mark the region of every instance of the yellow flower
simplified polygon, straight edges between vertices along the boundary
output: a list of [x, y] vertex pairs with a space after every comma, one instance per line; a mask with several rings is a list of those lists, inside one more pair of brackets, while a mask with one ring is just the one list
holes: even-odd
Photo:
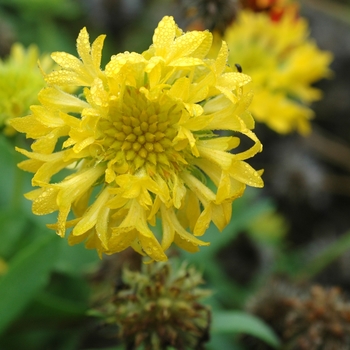
[[332, 59], [331, 53], [320, 50], [308, 35], [308, 26], [306, 20], [302, 18], [296, 18], [295, 11], [287, 9], [281, 18], [277, 21], [272, 21], [267, 13], [254, 13], [246, 10], [240, 12], [236, 21], [227, 30], [224, 37], [230, 50], [229, 63], [233, 65], [238, 62], [242, 67], [244, 72], [252, 77], [252, 88], [254, 92], [254, 98], [250, 109], [256, 121], [264, 122], [272, 129], [282, 134], [289, 133], [295, 130], [302, 134], [307, 134], [310, 130], [310, 120], [313, 116], [313, 111], [307, 106], [312, 102], [321, 98], [321, 91], [311, 86], [315, 82], [330, 75], [329, 65]]
[[[0, 128], [5, 127], [4, 132], [8, 135], [12, 135], [15, 131], [9, 124], [9, 119], [17, 117], [21, 117], [29, 113], [29, 107], [33, 104], [38, 103], [37, 93], [46, 85], [37, 63], [39, 56], [37, 47], [33, 45], [25, 49], [21, 44], [17, 43], [12, 46], [10, 56], [4, 60], [0, 60]], [[48, 55], [41, 58], [42, 65], [44, 69], [48, 69], [53, 63]]]
[[[243, 86], [250, 81], [250, 77], [230, 70], [227, 66], [227, 46], [223, 44], [216, 60], [206, 58], [213, 36], [208, 32], [191, 32], [184, 34], [177, 26], [172, 17], [164, 17], [155, 31], [151, 47], [141, 54], [125, 52], [113, 56], [104, 69], [99, 68], [104, 36], [99, 36], [91, 46], [86, 28], [82, 29], [77, 40], [77, 49], [81, 59], [64, 52], [53, 53], [52, 57], [62, 68], [45, 76], [48, 86], [39, 93], [40, 106], [33, 106], [31, 115], [13, 120], [12, 125], [19, 131], [36, 140], [32, 146], [32, 153], [22, 149], [18, 150], [30, 159], [19, 164], [21, 169], [35, 173], [31, 184], [39, 187], [25, 196], [33, 202], [33, 212], [39, 216], [58, 211], [58, 222], [50, 227], [63, 237], [67, 228], [73, 228], [68, 241], [73, 244], [86, 240], [86, 248], [96, 248], [100, 255], [119, 252], [130, 246], [137, 251], [158, 261], [167, 259], [165, 252], [173, 242], [187, 251], [194, 252], [201, 246], [210, 244], [195, 237], [203, 235], [211, 221], [222, 231], [231, 218], [231, 202], [242, 195], [246, 185], [263, 187], [259, 173], [244, 161], [261, 151], [261, 144], [252, 130], [254, 122], [247, 108], [251, 99], [251, 92], [243, 92]], [[76, 96], [61, 91], [61, 85], [84, 86], [82, 95]], [[251, 140], [251, 148], [234, 153], [240, 141], [238, 135]], [[237, 136], [220, 137], [214, 130], [228, 130], [236, 132]], [[150, 228], [158, 222], [162, 225], [161, 238]], [[72, 212], [72, 219], [68, 221], [68, 215]], [[211, 180], [209, 185], [204, 174]]]

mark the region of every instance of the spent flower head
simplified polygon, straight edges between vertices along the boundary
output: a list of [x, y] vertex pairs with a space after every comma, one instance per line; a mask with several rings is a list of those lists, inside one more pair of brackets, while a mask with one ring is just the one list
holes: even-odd
[[112, 303], [105, 305], [101, 304], [100, 315], [104, 315], [107, 323], [119, 325], [119, 336], [128, 347], [134, 349], [142, 345], [144, 349], [155, 350], [167, 349], [170, 345], [176, 349], [202, 349], [203, 344], [209, 340], [209, 331], [211, 315], [210, 308], [200, 303], [201, 299], [211, 295], [210, 291], [199, 287], [203, 282], [201, 274], [193, 267], [189, 266], [185, 262], [178, 266], [169, 261], [143, 265], [141, 273], [123, 269], [122, 282], [112, 298]]
[[[248, 310], [264, 320], [281, 337], [282, 343], [282, 349], [303, 350], [345, 350], [350, 348], [350, 305], [349, 300], [340, 288], [335, 287], [327, 288], [317, 285], [299, 285], [283, 280], [276, 279], [269, 283], [267, 287], [262, 289], [250, 302], [248, 306]], [[253, 338], [245, 337], [245, 343], [252, 349], [271, 349]]]
[[289, 348], [295, 350], [306, 350], [329, 349], [345, 350], [350, 348], [350, 304], [348, 299], [339, 288], [334, 287], [326, 289], [316, 285], [311, 288], [309, 297], [296, 303], [290, 311], [286, 318], [284, 338], [288, 339], [290, 343], [294, 345]]
[[[15, 131], [9, 124], [10, 119], [27, 115], [30, 111], [29, 109], [32, 104], [38, 103], [38, 92], [45, 86], [45, 82], [38, 66], [39, 54], [38, 48], [34, 45], [29, 46], [27, 49], [17, 42], [12, 47], [9, 57], [3, 60], [0, 59], [0, 128], [4, 128], [4, 133], [11, 136]], [[52, 61], [48, 55], [40, 57], [42, 67], [47, 70], [53, 66]]]
[[[212, 36], [208, 31], [183, 33], [177, 26], [172, 17], [164, 17], [156, 28], [150, 48], [141, 54], [126, 52], [113, 56], [104, 69], [100, 68], [101, 52], [105, 36], [100, 36], [90, 45], [88, 33], [84, 27], [77, 38], [77, 49], [81, 59], [65, 52], [55, 52], [51, 56], [62, 68], [44, 76], [48, 86], [38, 94], [41, 105], [31, 106], [32, 115], [12, 120], [12, 125], [19, 131], [34, 139], [31, 152], [19, 149], [28, 159], [19, 164], [21, 169], [35, 173], [31, 185], [40, 187], [25, 195], [33, 202], [32, 211], [39, 216], [58, 211], [58, 222], [51, 226], [60, 236], [64, 236], [67, 228], [73, 228], [69, 238], [71, 245], [86, 240], [86, 246], [107, 254], [119, 252], [130, 246], [137, 251], [158, 261], [167, 259], [165, 252], [173, 242], [187, 251], [194, 252], [201, 246], [210, 244], [195, 237], [203, 235], [212, 221], [221, 231], [230, 222], [232, 201], [242, 195], [247, 185], [261, 187], [263, 183], [259, 173], [245, 161], [261, 150], [261, 144], [253, 132], [254, 121], [247, 109], [253, 95], [242, 88], [250, 81], [250, 76], [232, 71], [227, 65], [228, 48], [224, 42], [216, 59], [205, 58], [212, 44]], [[81, 95], [77, 96], [64, 92], [61, 85], [84, 87]], [[250, 140], [250, 149], [236, 151], [241, 137]], [[157, 238], [150, 227], [161, 219], [162, 235]], [[220, 136], [220, 129], [235, 132], [234, 136]], [[51, 177], [61, 173], [61, 181], [55, 176], [55, 183]], [[73, 216], [70, 221], [68, 216], [72, 211]], [[211, 179], [208, 183], [205, 174]]]
[[250, 109], [256, 121], [262, 122], [278, 133], [284, 134], [296, 131], [304, 135], [310, 132], [310, 120], [314, 113], [309, 107], [310, 103], [320, 99], [322, 95], [320, 90], [311, 85], [324, 77], [329, 77], [331, 73], [329, 66], [332, 59], [332, 53], [325, 51], [321, 51], [313, 40], [309, 37], [308, 24], [304, 18], [296, 16], [295, 8], [286, 7], [278, 20], [272, 20], [269, 14], [264, 12], [258, 13], [247, 10], [240, 11], [235, 22], [227, 28], [224, 38], [230, 50], [229, 63], [233, 65], [238, 62], [246, 73], [252, 77], [252, 88], [254, 92], [254, 98]]

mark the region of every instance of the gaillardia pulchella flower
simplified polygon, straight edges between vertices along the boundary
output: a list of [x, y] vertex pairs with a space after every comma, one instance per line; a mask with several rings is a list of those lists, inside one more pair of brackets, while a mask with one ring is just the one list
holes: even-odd
[[[12, 45], [10, 56], [3, 60], [0, 59], [0, 128], [4, 128], [5, 134], [10, 135], [16, 131], [8, 124], [10, 119], [27, 115], [30, 111], [30, 105], [38, 103], [38, 92], [45, 86], [45, 82], [38, 66], [37, 62], [39, 58], [39, 53], [38, 48], [33, 44], [26, 49], [19, 42]], [[47, 70], [53, 66], [52, 61], [48, 55], [41, 56], [41, 64], [43, 69]]]
[[[53, 53], [52, 57], [62, 68], [45, 75], [48, 86], [39, 93], [40, 105], [31, 107], [32, 115], [13, 120], [12, 126], [36, 140], [32, 145], [32, 152], [18, 150], [29, 158], [18, 165], [24, 170], [35, 173], [31, 185], [40, 187], [25, 196], [34, 202], [32, 207], [34, 214], [43, 215], [58, 211], [58, 222], [51, 226], [60, 236], [64, 236], [67, 228], [73, 228], [68, 241], [73, 244], [86, 240], [86, 246], [107, 254], [119, 252], [129, 247], [158, 261], [167, 259], [165, 252], [173, 242], [187, 251], [196, 252], [199, 246], [210, 244], [195, 237], [204, 234], [211, 221], [221, 230], [228, 224], [231, 216], [231, 202], [243, 194], [246, 185], [263, 187], [260, 174], [244, 161], [261, 150], [261, 144], [253, 132], [254, 122], [247, 108], [252, 98], [251, 93], [242, 89], [250, 80], [249, 76], [232, 71], [226, 66], [228, 51], [224, 42], [216, 60], [206, 58], [213, 37], [208, 31], [183, 33], [177, 26], [172, 17], [164, 17], [156, 28], [150, 48], [141, 54], [125, 52], [113, 56], [104, 69], [99, 68], [104, 36], [99, 36], [90, 47], [87, 29], [82, 29], [77, 40], [77, 49], [81, 59], [64, 52]], [[234, 153], [241, 139], [237, 136], [220, 136], [218, 130], [228, 130], [252, 141], [249, 149]], [[83, 93], [76, 97], [61, 90], [61, 85], [83, 86]], [[157, 238], [151, 229], [158, 217], [162, 227], [162, 236]], [[56, 176], [51, 178], [58, 173], [62, 174], [61, 180]], [[205, 173], [211, 180], [207, 185]], [[74, 218], [67, 218], [72, 211]]]
[[266, 123], [268, 127], [279, 133], [284, 134], [296, 131], [305, 135], [310, 131], [310, 119], [315, 115], [309, 107], [310, 103], [320, 99], [322, 95], [320, 90], [312, 86], [313, 83], [330, 76], [331, 72], [329, 66], [333, 55], [329, 52], [320, 50], [314, 41], [309, 37], [307, 20], [297, 16], [296, 9], [289, 3], [280, 9], [281, 13], [278, 19], [273, 20], [268, 13], [257, 13], [247, 10], [240, 11], [235, 22], [227, 29], [224, 38], [230, 50], [229, 64], [239, 63], [242, 67], [244, 72], [252, 77], [252, 88], [254, 92], [254, 97], [250, 109], [256, 121]]

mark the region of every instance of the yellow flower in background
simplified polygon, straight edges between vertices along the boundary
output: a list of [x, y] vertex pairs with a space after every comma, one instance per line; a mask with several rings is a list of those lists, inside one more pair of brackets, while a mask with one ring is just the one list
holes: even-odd
[[[17, 43], [12, 46], [10, 56], [4, 60], [0, 60], [0, 128], [4, 128], [4, 133], [11, 136], [15, 131], [9, 124], [9, 120], [12, 118], [26, 116], [30, 111], [30, 106], [39, 102], [37, 96], [39, 91], [45, 86], [45, 82], [38, 66], [39, 53], [38, 48], [34, 45], [30, 46], [26, 49], [21, 44]], [[48, 55], [40, 58], [43, 69], [49, 69], [52, 65], [52, 61]]]
[[[231, 219], [231, 202], [242, 195], [247, 185], [258, 187], [264, 186], [260, 174], [244, 161], [261, 151], [261, 144], [252, 130], [254, 122], [247, 109], [252, 97], [250, 92], [242, 89], [251, 79], [247, 75], [231, 71], [227, 66], [227, 47], [224, 42], [216, 59], [205, 58], [212, 44], [212, 35], [208, 32], [182, 32], [171, 17], [164, 17], [155, 30], [151, 47], [142, 54], [126, 52], [113, 56], [103, 71], [100, 66], [104, 36], [100, 36], [90, 45], [88, 33], [84, 27], [77, 38], [77, 48], [80, 58], [63, 52], [52, 53], [52, 57], [62, 68], [45, 75], [48, 86], [39, 93], [40, 105], [32, 106], [32, 115], [12, 120], [12, 125], [19, 131], [36, 140], [32, 145], [32, 152], [18, 150], [29, 158], [18, 165], [24, 170], [35, 173], [31, 185], [40, 187], [25, 195], [33, 202], [32, 211], [39, 216], [58, 211], [58, 223], [49, 226], [63, 237], [67, 228], [72, 228], [69, 241], [72, 245], [85, 240], [87, 248], [96, 248], [100, 255], [119, 252], [130, 246], [140, 253], [158, 261], [167, 259], [165, 252], [173, 242], [187, 251], [194, 252], [201, 246], [210, 244], [195, 237], [203, 235], [212, 221], [221, 231]], [[82, 95], [76, 96], [62, 91], [61, 85], [83, 86]], [[240, 140], [239, 135], [251, 141], [251, 148], [235, 152]], [[159, 218], [163, 231], [159, 236], [150, 229]], [[221, 137], [216, 130], [228, 130], [236, 132], [237, 136]]]
[[224, 38], [228, 45], [230, 51], [229, 62], [232, 66], [236, 63], [240, 64], [244, 72], [252, 77], [252, 83], [250, 87], [254, 92], [254, 98], [250, 110], [257, 121], [265, 123], [272, 129], [282, 134], [297, 131], [305, 136], [310, 130], [310, 120], [315, 113], [308, 107], [310, 103], [321, 98], [321, 90], [311, 87], [313, 83], [330, 75], [329, 65], [332, 59], [331, 53], [319, 49], [315, 43], [309, 38], [308, 25], [305, 19], [296, 17], [295, 9], [286, 10], [278, 21], [272, 21], [268, 13], [256, 13], [246, 10], [241, 11], [236, 20], [226, 31]]

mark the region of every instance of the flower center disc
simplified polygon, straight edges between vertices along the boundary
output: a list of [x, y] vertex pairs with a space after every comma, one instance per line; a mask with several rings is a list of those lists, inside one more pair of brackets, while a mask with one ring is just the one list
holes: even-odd
[[141, 92], [135, 88], [127, 86], [122, 97], [111, 101], [108, 117], [100, 120], [99, 127], [102, 135], [98, 143], [103, 147], [104, 160], [113, 162], [116, 166], [114, 170], [119, 173], [123, 173], [127, 172], [132, 173], [141, 167], [146, 167], [149, 172], [155, 172], [169, 168], [172, 170], [179, 168], [179, 162], [182, 158], [173, 147], [173, 140], [177, 134], [175, 126], [181, 116], [181, 108], [176, 103], [166, 96], [160, 100], [158, 98], [156, 102], [150, 100]]

